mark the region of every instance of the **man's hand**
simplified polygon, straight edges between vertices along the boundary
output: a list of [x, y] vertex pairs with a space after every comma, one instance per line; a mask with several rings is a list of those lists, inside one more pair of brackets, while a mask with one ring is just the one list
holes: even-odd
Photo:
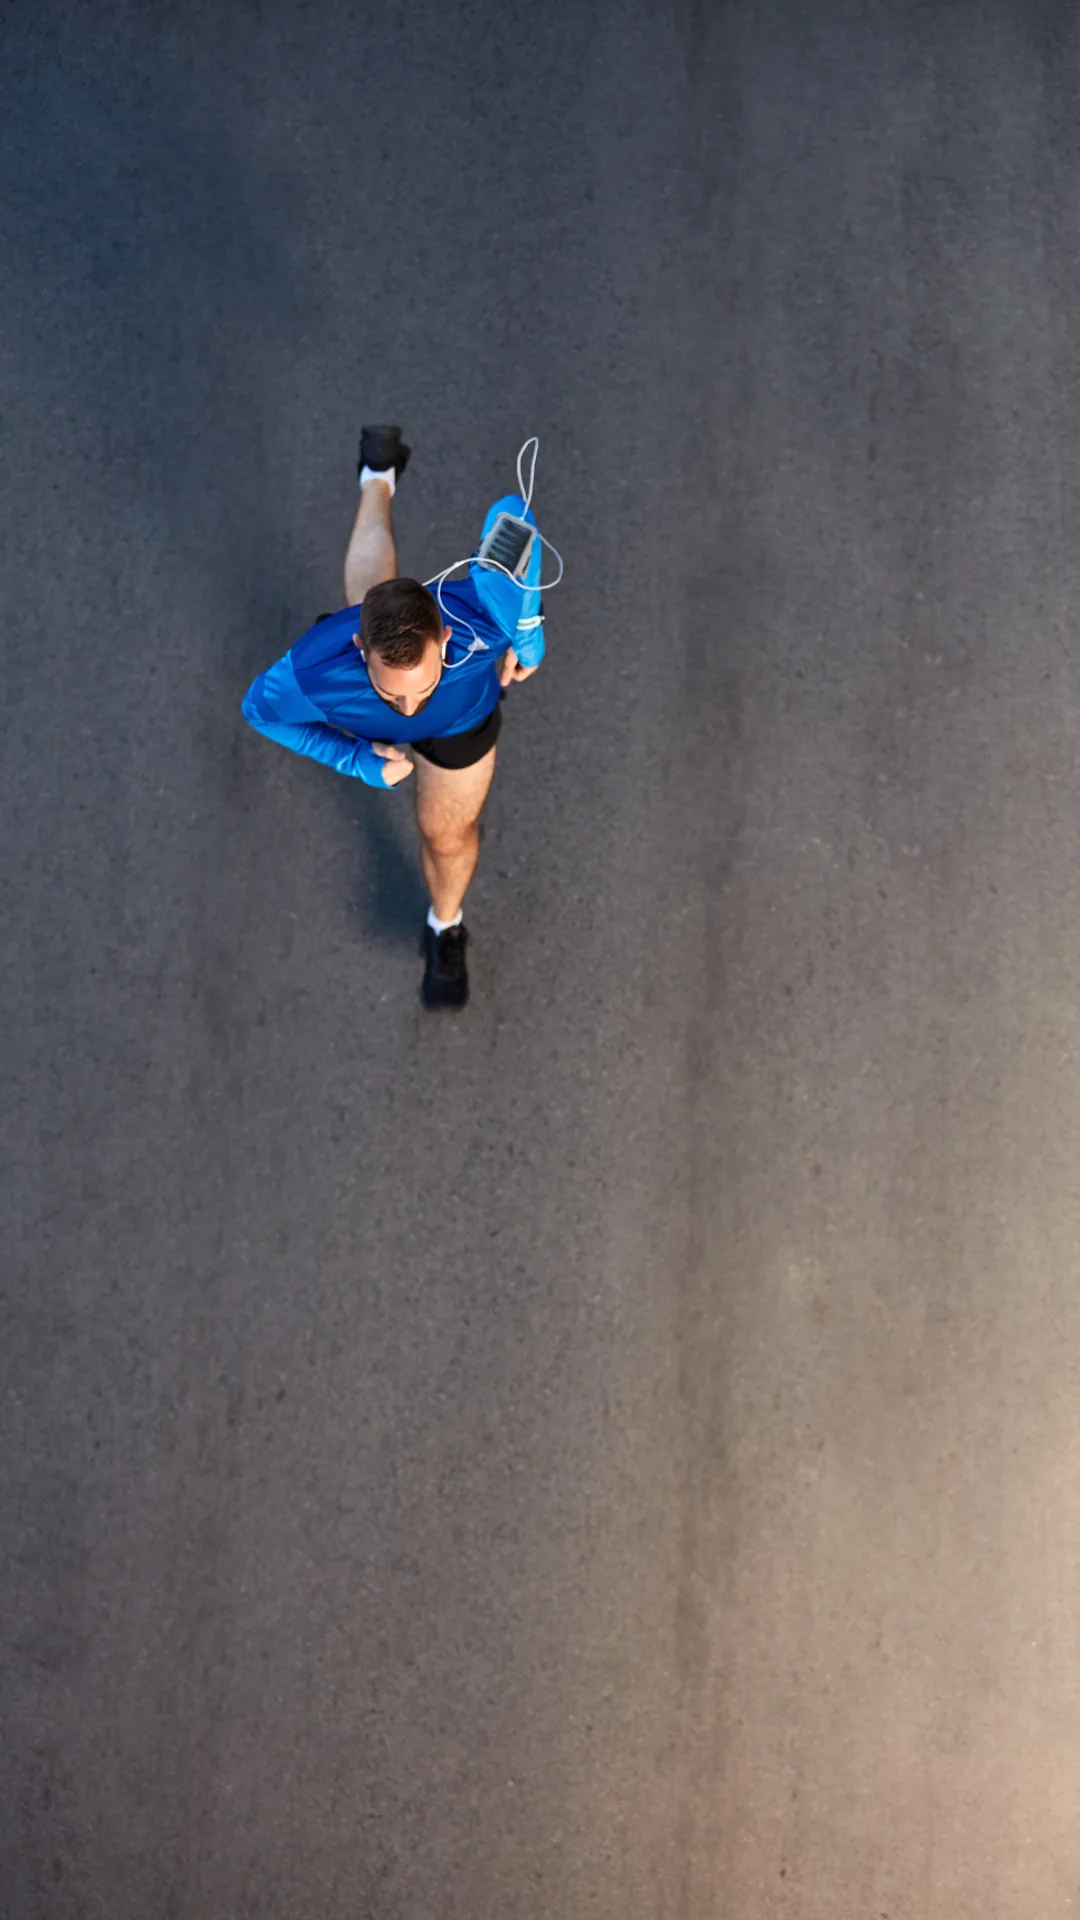
[[383, 768], [383, 781], [388, 787], [396, 786], [409, 776], [413, 770], [413, 763], [401, 747], [393, 744], [372, 741], [372, 747], [374, 752], [389, 763]]
[[512, 681], [523, 681], [536, 671], [537, 667], [524, 667], [518, 660], [514, 650], [510, 647], [501, 658], [498, 669], [498, 678], [501, 687], [505, 688]]

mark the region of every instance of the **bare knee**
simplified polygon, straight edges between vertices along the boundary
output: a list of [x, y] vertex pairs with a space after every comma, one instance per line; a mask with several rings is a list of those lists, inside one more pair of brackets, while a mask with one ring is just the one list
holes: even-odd
[[435, 855], [445, 858], [465, 852], [475, 839], [478, 831], [475, 823], [463, 827], [454, 823], [433, 823], [429, 826], [420, 825], [421, 836], [428, 847]]

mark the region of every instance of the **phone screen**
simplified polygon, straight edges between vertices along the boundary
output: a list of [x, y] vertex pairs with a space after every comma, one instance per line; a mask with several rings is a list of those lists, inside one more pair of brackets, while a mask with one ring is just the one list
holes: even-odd
[[516, 568], [532, 538], [532, 529], [525, 525], [517, 524], [507, 518], [498, 524], [489, 542], [485, 543], [485, 553], [511, 571]]

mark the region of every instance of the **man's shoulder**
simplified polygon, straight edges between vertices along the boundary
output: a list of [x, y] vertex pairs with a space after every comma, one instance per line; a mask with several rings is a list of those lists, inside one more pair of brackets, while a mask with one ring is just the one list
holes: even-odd
[[360, 609], [355, 607], [320, 616], [293, 644], [288, 653], [299, 685], [306, 691], [315, 691], [329, 678], [338, 681], [343, 673], [350, 682], [354, 678], [366, 679], [363, 662], [354, 641], [359, 628]]
[[293, 643], [290, 653], [294, 663], [334, 657], [352, 646], [360, 624], [360, 609], [358, 605], [318, 616], [311, 626]]

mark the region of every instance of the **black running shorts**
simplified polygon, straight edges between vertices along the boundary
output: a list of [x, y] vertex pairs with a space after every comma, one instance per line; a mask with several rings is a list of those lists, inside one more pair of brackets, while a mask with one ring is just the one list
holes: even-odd
[[505, 688], [500, 693], [499, 702], [480, 725], [466, 732], [434, 737], [409, 743], [410, 751], [417, 753], [436, 766], [450, 770], [462, 770], [475, 764], [485, 756], [497, 742], [502, 724], [501, 703], [505, 698]]

